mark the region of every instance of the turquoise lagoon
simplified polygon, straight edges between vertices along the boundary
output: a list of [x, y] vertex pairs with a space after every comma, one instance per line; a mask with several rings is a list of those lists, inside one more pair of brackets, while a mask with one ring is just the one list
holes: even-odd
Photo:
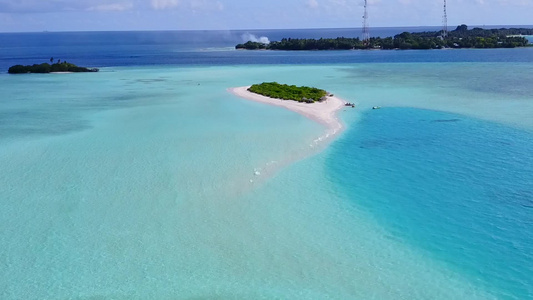
[[[533, 299], [533, 201], [533, 117], [533, 87], [527, 83], [533, 78], [532, 63], [510, 62], [423, 63], [425, 62], [304, 65], [182, 66], [106, 67], [96, 74], [0, 76], [0, 264], [0, 299]], [[320, 125], [289, 111], [236, 98], [225, 89], [264, 81], [275, 81], [322, 87], [359, 106], [339, 112], [348, 129], [329, 145], [310, 147], [324, 130]]]

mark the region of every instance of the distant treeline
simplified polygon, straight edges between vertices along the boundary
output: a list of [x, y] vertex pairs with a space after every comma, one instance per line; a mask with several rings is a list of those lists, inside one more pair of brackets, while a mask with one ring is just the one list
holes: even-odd
[[410, 33], [406, 32], [388, 38], [372, 37], [366, 43], [358, 38], [344, 38], [344, 37], [324, 39], [297, 39], [285, 38], [280, 41], [274, 41], [269, 44], [254, 42], [249, 42], [237, 45], [235, 49], [259, 50], [263, 49], [268, 50], [341, 50], [364, 49], [430, 49], [453, 48], [505, 48], [524, 47], [528, 45], [528, 40], [520, 35], [533, 35], [533, 29], [522, 28], [500, 29], [490, 29], [474, 28], [469, 31], [467, 25], [460, 25], [455, 30], [448, 32], [447, 36], [443, 36], [443, 31]]
[[8, 73], [12, 74], [35, 73], [41, 73], [64, 72], [96, 72], [100, 71], [96, 68], [92, 68], [80, 67], [65, 61], [66, 62], [60, 62], [52, 64], [46, 63], [30, 65], [22, 66], [24, 65], [14, 65], [8, 69]]

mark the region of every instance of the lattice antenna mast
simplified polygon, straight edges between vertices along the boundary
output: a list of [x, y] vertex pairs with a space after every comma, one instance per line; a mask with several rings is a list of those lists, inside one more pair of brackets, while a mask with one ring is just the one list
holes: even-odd
[[448, 36], [448, 32], [447, 17], [447, 4], [446, 0], [444, 0], [444, 7], [443, 20], [442, 37], [444, 37], [444, 38]]
[[367, 45], [369, 42], [370, 36], [369, 31], [368, 18], [367, 3], [368, 5], [367, 0], [365, 0], [364, 3], [364, 11], [363, 20], [362, 39], [364, 44]]

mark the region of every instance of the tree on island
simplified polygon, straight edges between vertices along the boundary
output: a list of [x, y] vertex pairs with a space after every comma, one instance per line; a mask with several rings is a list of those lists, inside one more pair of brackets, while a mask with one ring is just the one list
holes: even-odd
[[[59, 59], [58, 62], [54, 64], [44, 63], [24, 66], [22, 65], [17, 65], [13, 66], [8, 69], [8, 73], [13, 74], [36, 73], [66, 72], [96, 72], [100, 71], [96, 68], [92, 68], [80, 67], [76, 65], [69, 63], [65, 61], [61, 63]], [[53, 57], [49, 60], [53, 61]]]
[[458, 26], [457, 27], [455, 30], [457, 32], [467, 32], [468, 30], [468, 26], [464, 24]]
[[321, 101], [325, 100], [328, 93], [326, 91], [316, 88], [312, 87], [302, 86], [298, 87], [294, 85], [280, 84], [276, 82], [264, 82], [264, 83], [252, 85], [248, 90], [248, 91], [265, 96], [272, 98], [287, 100], [291, 100], [308, 103], [313, 103], [317, 101]]

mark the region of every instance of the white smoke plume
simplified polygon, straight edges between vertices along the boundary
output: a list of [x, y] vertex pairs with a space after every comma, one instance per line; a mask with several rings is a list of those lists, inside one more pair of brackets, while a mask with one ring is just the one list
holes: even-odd
[[253, 41], [251, 42], [257, 42], [265, 44], [269, 44], [270, 42], [268, 38], [269, 37], [262, 36], [258, 38], [258, 37], [254, 35], [249, 33], [246, 33], [241, 36], [243, 42]]

